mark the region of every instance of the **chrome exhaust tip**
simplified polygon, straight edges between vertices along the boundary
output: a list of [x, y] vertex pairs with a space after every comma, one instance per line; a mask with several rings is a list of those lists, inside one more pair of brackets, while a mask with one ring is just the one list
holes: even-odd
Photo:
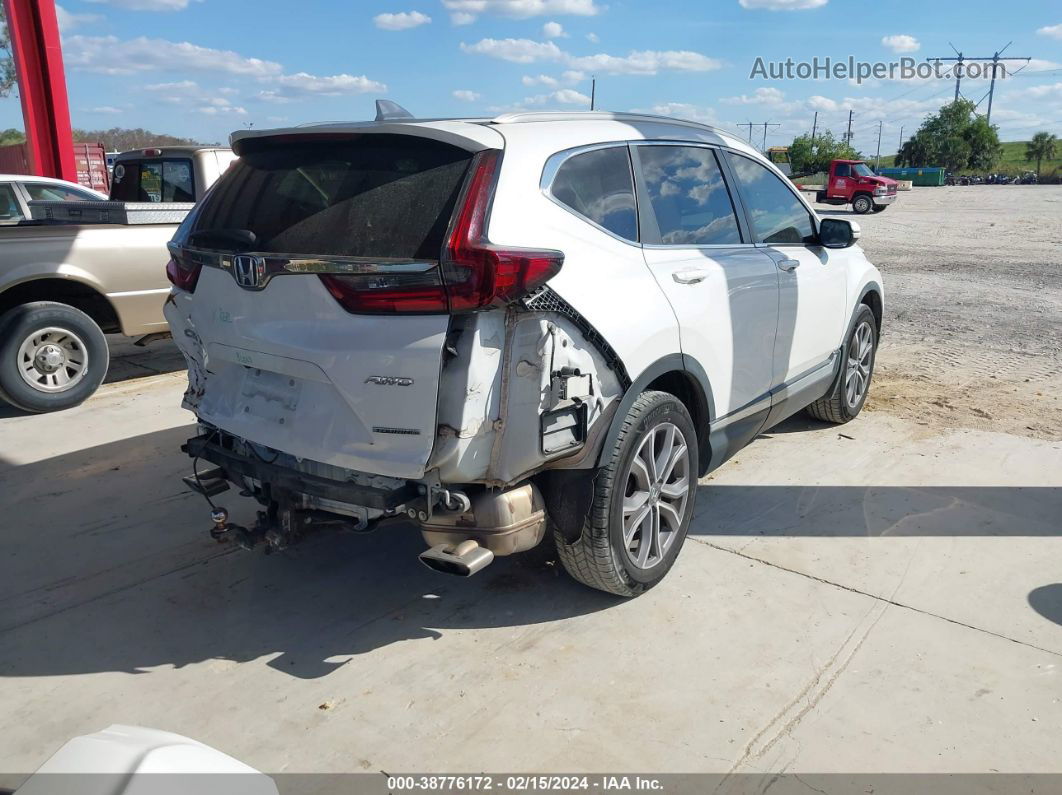
[[428, 567], [439, 572], [464, 577], [469, 577], [483, 569], [493, 561], [495, 554], [472, 539], [467, 539], [455, 545], [445, 544], [435, 545], [421, 553], [418, 557]]

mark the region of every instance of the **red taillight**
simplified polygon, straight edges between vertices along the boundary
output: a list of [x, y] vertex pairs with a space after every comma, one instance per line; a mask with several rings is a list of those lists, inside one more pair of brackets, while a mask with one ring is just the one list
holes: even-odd
[[444, 250], [443, 278], [449, 294], [451, 311], [464, 311], [506, 304], [542, 285], [559, 271], [563, 263], [563, 253], [556, 251], [500, 247], [489, 243], [486, 237], [486, 226], [500, 155], [498, 150], [485, 150], [474, 157], [472, 176], [463, 195], [463, 201]]
[[473, 157], [470, 176], [459, 201], [457, 216], [452, 223], [439, 267], [416, 274], [344, 275], [320, 275], [323, 285], [347, 311], [354, 313], [440, 313], [468, 311], [507, 304], [543, 284], [560, 270], [564, 255], [559, 251], [498, 247], [486, 240], [486, 226], [500, 158], [500, 151], [486, 150]]
[[177, 287], [188, 292], [194, 292], [195, 290], [202, 266], [198, 264], [189, 264], [180, 263], [171, 257], [166, 266], [166, 273], [169, 280]]

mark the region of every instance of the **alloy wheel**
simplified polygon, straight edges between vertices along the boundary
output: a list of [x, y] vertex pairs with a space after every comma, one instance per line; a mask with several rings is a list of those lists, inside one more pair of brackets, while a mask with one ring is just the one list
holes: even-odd
[[869, 322], [863, 320], [856, 329], [849, 345], [845, 381], [845, 393], [847, 405], [852, 409], [856, 408], [865, 395], [869, 385], [874, 351], [873, 332]]
[[652, 428], [641, 441], [628, 469], [622, 506], [623, 546], [629, 561], [639, 569], [649, 569], [662, 561], [679, 535], [692, 486], [689, 449], [682, 431], [674, 424], [665, 422]]

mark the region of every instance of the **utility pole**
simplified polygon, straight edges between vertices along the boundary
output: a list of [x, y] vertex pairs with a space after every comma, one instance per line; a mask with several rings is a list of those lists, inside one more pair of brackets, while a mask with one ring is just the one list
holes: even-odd
[[736, 126], [746, 126], [749, 128], [748, 135], [748, 141], [751, 146], [753, 140], [751, 139], [753, 123], [748, 122], [743, 124], [739, 124]]
[[811, 143], [812, 147], [814, 146], [817, 128], [817, 119], [818, 111], [814, 111], [813, 126], [811, 134]]
[[959, 88], [961, 79], [963, 75], [963, 61], [991, 61], [991, 79], [990, 88], [987, 96], [989, 101], [986, 120], [990, 123], [992, 105], [994, 93], [994, 89], [997, 72], [1000, 62], [1009, 61], [1022, 61], [1029, 62], [1032, 57], [1020, 57], [1014, 56], [1002, 57], [1002, 53], [1010, 46], [1011, 42], [1000, 50], [996, 52], [990, 57], [981, 57], [965, 56], [953, 47], [956, 52], [956, 57], [937, 57], [929, 58], [925, 60], [938, 62], [945, 61], [953, 61], [957, 62], [956, 71], [956, 82], [955, 99], [959, 99]]
[[876, 158], [875, 167], [875, 171], [877, 171], [880, 164], [880, 156], [881, 140], [883, 124], [883, 121], [879, 120], [879, 133], [878, 137]]
[[902, 150], [903, 140], [903, 132], [904, 128], [902, 125], [900, 129], [899, 141], [898, 145], [897, 154]]
[[592, 88], [590, 105], [590, 109], [592, 112], [595, 108], [596, 90], [596, 76], [592, 76]]
[[767, 131], [768, 127], [777, 127], [782, 125], [780, 123], [770, 124], [768, 122], [764, 122], [763, 125], [764, 129], [763, 138], [763, 142], [762, 151], [765, 152], [767, 151], [766, 143]]
[[847, 130], [846, 135], [846, 144], [850, 145], [852, 134], [851, 128], [852, 128], [853, 112], [854, 111], [850, 109], [848, 120]]

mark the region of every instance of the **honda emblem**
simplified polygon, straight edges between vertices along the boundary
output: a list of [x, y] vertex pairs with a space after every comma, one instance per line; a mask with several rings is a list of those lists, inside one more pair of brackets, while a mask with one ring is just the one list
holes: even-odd
[[249, 289], [259, 289], [264, 285], [266, 269], [265, 260], [261, 257], [246, 255], [236, 255], [232, 260], [233, 274], [238, 284], [242, 287]]

